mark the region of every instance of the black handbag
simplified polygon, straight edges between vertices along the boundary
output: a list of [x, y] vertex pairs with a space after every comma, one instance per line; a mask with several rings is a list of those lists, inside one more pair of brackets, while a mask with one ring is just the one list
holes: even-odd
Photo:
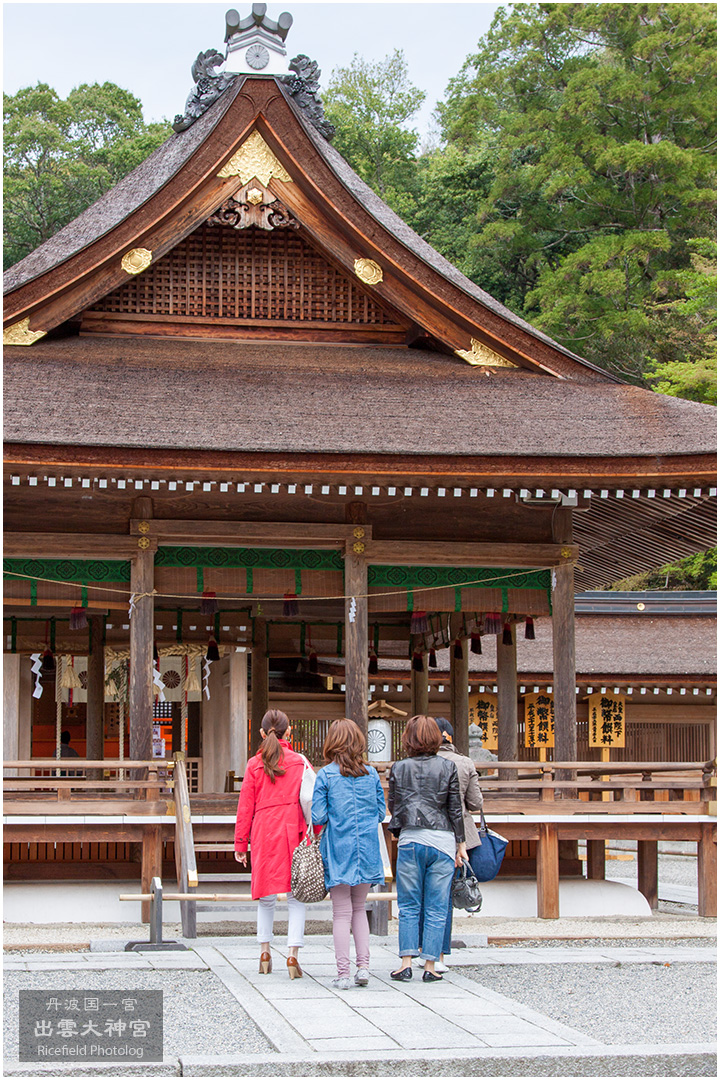
[[451, 895], [453, 907], [476, 913], [480, 911], [482, 904], [482, 896], [478, 880], [475, 875], [470, 864], [466, 859], [456, 871], [451, 885]]
[[478, 830], [481, 842], [479, 848], [473, 848], [473, 866], [477, 879], [481, 882], [490, 881], [496, 877], [500, 869], [509, 841], [504, 838], [497, 833], [488, 828], [484, 815], [481, 810], [481, 824]]

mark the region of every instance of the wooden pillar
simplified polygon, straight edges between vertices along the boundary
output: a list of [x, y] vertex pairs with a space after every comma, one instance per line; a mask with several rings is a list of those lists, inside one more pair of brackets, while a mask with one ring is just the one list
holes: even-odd
[[251, 717], [250, 750], [251, 755], [256, 753], [260, 746], [261, 740], [260, 731], [262, 719], [269, 707], [269, 668], [267, 648], [267, 623], [264, 617], [255, 617], [253, 627], [253, 639], [251, 659]]
[[243, 775], [248, 758], [248, 709], [247, 652], [231, 652], [229, 658], [229, 758], [226, 770], [233, 770], [237, 776]]
[[423, 663], [423, 667], [422, 671], [417, 671], [411, 668], [411, 715], [428, 715], [429, 702], [428, 681], [428, 654], [424, 650], [422, 654]]
[[658, 904], [658, 842], [654, 840], [638, 840], [638, 890], [645, 896], [651, 909], [656, 911]]
[[[154, 587], [154, 546], [142, 532], [138, 538], [138, 552], [131, 562], [131, 591], [135, 596], [134, 608], [130, 621], [129, 731], [129, 748], [130, 758], [136, 760], [148, 760], [152, 758], [153, 665], [154, 619], [154, 599], [152, 594]], [[134, 501], [132, 517], [141, 523], [153, 516], [152, 499], [141, 496]]]
[[[33, 677], [31, 673], [31, 663], [28, 657], [6, 653], [3, 657], [3, 756], [5, 760], [29, 760], [31, 755], [31, 710]], [[17, 775], [16, 770], [6, 772], [8, 776]]]
[[467, 755], [469, 748], [469, 718], [468, 671], [469, 643], [466, 637], [460, 637], [461, 656], [455, 657], [455, 642], [461, 631], [461, 615], [454, 615], [451, 619], [450, 662], [450, 698], [451, 720], [454, 730], [453, 742], [459, 753]]
[[[141, 892], [145, 894], [150, 892], [153, 877], [162, 877], [162, 826], [158, 825], [146, 824], [143, 828], [143, 836], [141, 854]], [[141, 901], [141, 921], [149, 924], [151, 915], [151, 901]]]
[[[89, 615], [88, 619], [90, 648], [88, 658], [87, 684], [86, 735], [86, 757], [90, 760], [101, 760], [104, 755], [104, 708], [105, 686], [104, 629], [104, 615]], [[94, 778], [100, 779], [99, 773]]]
[[701, 838], [698, 844], [698, 914], [702, 917], [717, 917], [717, 827], [715, 822], [701, 825]]
[[558, 833], [556, 824], [541, 823], [539, 827], [539, 835], [536, 852], [537, 886], [537, 913], [539, 918], [552, 919], [559, 919], [559, 864]]
[[367, 566], [362, 538], [348, 541], [345, 556], [345, 593], [347, 598], [345, 602], [345, 714], [347, 718], [354, 720], [366, 736], [368, 719], [368, 635]]
[[[498, 718], [498, 760], [503, 761], [518, 761], [518, 701], [516, 625], [511, 625], [512, 643], [507, 645], [502, 644], [502, 634], [497, 634], [497, 678], [498, 696], [497, 700]], [[517, 774], [513, 771], [500, 769], [501, 779], [517, 779]]]
[[606, 843], [605, 839], [587, 840], [587, 878], [590, 880], [604, 880], [606, 876]]
[[[553, 671], [555, 730], [554, 761], [577, 761], [577, 740], [575, 646], [574, 581], [574, 567], [568, 563], [553, 568], [552, 610], [553, 642]], [[554, 539], [556, 543], [572, 543], [572, 510], [559, 508], [555, 511]], [[558, 774], [558, 779], [574, 779], [574, 773], [562, 769]], [[563, 789], [566, 797], [576, 797], [573, 789]]]

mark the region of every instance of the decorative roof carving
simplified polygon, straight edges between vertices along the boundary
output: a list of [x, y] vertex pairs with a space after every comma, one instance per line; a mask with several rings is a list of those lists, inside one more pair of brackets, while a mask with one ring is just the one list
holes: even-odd
[[500, 355], [481, 342], [471, 337], [471, 345], [470, 350], [455, 350], [456, 354], [473, 366], [490, 367], [517, 368], [518, 365]]
[[383, 272], [378, 263], [373, 260], [365, 258], [359, 258], [354, 261], [354, 271], [357, 277], [367, 284], [373, 285], [382, 282], [383, 278]]
[[252, 14], [242, 19], [234, 8], [227, 12], [225, 40], [227, 44], [226, 58], [227, 64], [226, 70], [241, 73], [281, 74], [287, 71], [285, 40], [294, 20], [288, 12], [283, 12], [276, 22], [266, 16], [266, 4], [252, 4]]
[[38, 331], [31, 331], [29, 328], [29, 316], [3, 330], [3, 345], [28, 346], [33, 344], [38, 340], [46, 335], [46, 331], [42, 330]]
[[326, 140], [330, 141], [336, 132], [334, 126], [324, 118], [324, 107], [321, 99], [318, 94], [321, 71], [317, 63], [304, 54], [301, 54], [291, 60], [289, 66], [294, 75], [282, 76], [282, 81], [288, 88], [295, 102], [303, 111], [304, 115]]
[[205, 113], [231, 84], [234, 77], [226, 74], [218, 75], [214, 69], [225, 62], [222, 54], [213, 48], [199, 53], [191, 68], [191, 72], [196, 85], [187, 98], [184, 115], [176, 115], [172, 125], [174, 130], [179, 133], [187, 129], [201, 116]]
[[241, 230], [254, 226], [269, 231], [279, 228], [299, 229], [299, 223], [292, 213], [268, 192], [264, 193], [252, 186], [246, 191], [245, 196], [238, 199], [230, 196], [207, 220], [207, 225], [219, 225]]
[[217, 177], [224, 178], [239, 176], [243, 183], [247, 184], [251, 179], [256, 178], [265, 186], [274, 178], [290, 184], [292, 179], [258, 131], [254, 129], [239, 149], [220, 171]]

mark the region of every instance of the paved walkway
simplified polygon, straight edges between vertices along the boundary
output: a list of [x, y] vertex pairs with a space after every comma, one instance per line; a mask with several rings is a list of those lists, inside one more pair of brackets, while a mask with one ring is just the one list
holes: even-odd
[[[82, 972], [108, 971], [120, 982], [124, 972], [209, 970], [214, 973], [278, 1053], [222, 1056], [185, 1057], [160, 1067], [176, 1075], [356, 1075], [361, 1062], [363, 1075], [615, 1075], [628, 1070], [630, 1075], [666, 1075], [669, 1059], [682, 1057], [688, 1067], [683, 1075], [715, 1075], [711, 1045], [613, 1047], [465, 977], [462, 967], [484, 965], [715, 962], [715, 949], [704, 947], [594, 947], [492, 948], [476, 946], [453, 952], [453, 967], [439, 984], [423, 984], [417, 967], [410, 983], [395, 983], [388, 976], [398, 964], [395, 939], [374, 938], [371, 945], [372, 973], [369, 987], [338, 991], [330, 985], [336, 972], [331, 936], [312, 937], [300, 954], [305, 977], [290, 981], [285, 972], [285, 949], [273, 949], [275, 971], [269, 977], [258, 974], [257, 945], [253, 940], [215, 939], [209, 943], [193, 942], [193, 951], [160, 953], [89, 952], [8, 957], [6, 971], [55, 972], [82, 976]], [[6, 1065], [6, 1074], [67, 1074], [60, 1068], [14, 1065]]]

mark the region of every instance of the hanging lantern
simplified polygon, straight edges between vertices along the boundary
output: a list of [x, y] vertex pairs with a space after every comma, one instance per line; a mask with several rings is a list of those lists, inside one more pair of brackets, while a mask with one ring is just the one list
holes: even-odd
[[218, 661], [220, 657], [217, 641], [214, 636], [210, 636], [208, 643], [205, 659], [211, 662]]
[[87, 616], [87, 612], [85, 608], [80, 606], [76, 606], [71, 609], [69, 621], [69, 630], [79, 630], [87, 628], [88, 624]]
[[534, 622], [531, 616], [527, 616], [525, 620], [525, 639], [530, 640], [535, 640], [535, 635]]
[[418, 611], [412, 613], [410, 623], [410, 630], [411, 634], [423, 634], [428, 632], [430, 628], [426, 611]]
[[299, 615], [299, 608], [297, 600], [297, 594], [293, 593], [285, 593], [283, 599], [283, 617], [295, 617]]
[[217, 613], [219, 609], [215, 591], [207, 590], [202, 592], [201, 609], [201, 613], [204, 615], [213, 615]]
[[41, 671], [46, 674], [54, 672], [56, 668], [55, 659], [53, 653], [49, 647], [46, 647], [43, 653], [41, 661]]

